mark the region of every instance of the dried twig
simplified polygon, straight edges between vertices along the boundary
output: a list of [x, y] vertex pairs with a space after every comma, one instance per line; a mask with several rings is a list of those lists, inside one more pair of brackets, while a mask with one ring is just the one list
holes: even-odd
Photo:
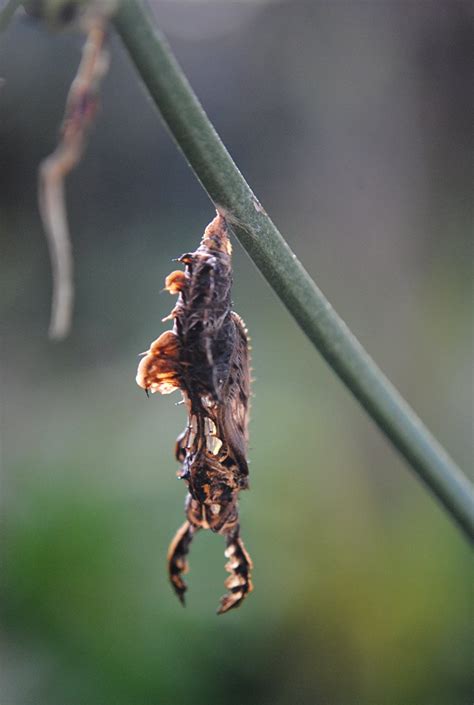
[[97, 110], [99, 84], [108, 67], [108, 54], [105, 47], [106, 31], [106, 20], [100, 16], [95, 16], [89, 23], [87, 37], [78, 71], [71, 85], [66, 104], [65, 116], [61, 130], [61, 140], [53, 154], [43, 161], [39, 170], [39, 206], [49, 246], [53, 279], [53, 291], [50, 330], [50, 336], [55, 339], [62, 339], [68, 334], [71, 323], [74, 294], [72, 250], [65, 203], [64, 184], [65, 178], [79, 162], [85, 149], [88, 131], [94, 120]]

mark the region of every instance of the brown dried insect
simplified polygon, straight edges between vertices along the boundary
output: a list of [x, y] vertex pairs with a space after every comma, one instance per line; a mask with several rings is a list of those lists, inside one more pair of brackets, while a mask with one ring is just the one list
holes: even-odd
[[166, 288], [170, 293], [179, 295], [176, 305], [168, 318], [174, 320], [173, 329], [165, 332], [152, 344], [139, 364], [136, 381], [146, 392], [167, 394], [177, 389], [181, 390], [188, 414], [187, 428], [177, 439], [176, 458], [182, 464], [178, 476], [185, 481], [189, 490], [185, 505], [187, 519], [177, 532], [168, 550], [169, 578], [182, 604], [187, 587], [182, 576], [188, 569], [186, 557], [194, 534], [200, 529], [209, 529], [226, 537], [226, 568], [230, 575], [225, 582], [228, 592], [220, 601], [219, 614], [238, 606], [253, 588], [251, 577], [252, 562], [239, 535], [238, 504], [238, 491], [248, 488], [248, 466], [246, 458], [248, 439], [248, 413], [250, 389], [250, 379], [247, 331], [241, 318], [231, 310], [231, 248], [226, 220], [218, 214], [206, 229], [200, 245], [195, 252], [182, 255], [178, 260], [185, 265], [184, 271], [174, 271], [166, 278]]

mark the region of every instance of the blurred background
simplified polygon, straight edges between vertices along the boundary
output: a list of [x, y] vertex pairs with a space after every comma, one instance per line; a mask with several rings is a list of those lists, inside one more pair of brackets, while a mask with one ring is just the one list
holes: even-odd
[[[219, 618], [214, 615], [225, 579], [223, 538], [202, 532], [193, 544], [187, 608], [183, 610], [168, 586], [165, 563], [167, 545], [183, 518], [184, 486], [176, 480], [173, 447], [186, 418], [176, 396], [147, 398], [134, 382], [139, 353], [170, 324], [160, 323], [174, 301], [161, 291], [173, 257], [196, 247], [213, 208], [164, 128], [115, 34], [111, 36], [112, 64], [102, 89], [102, 106], [83, 161], [66, 183], [75, 258], [77, 295], [73, 332], [66, 342], [54, 345], [47, 338], [51, 288], [49, 259], [35, 201], [38, 162], [54, 149], [68, 89], [80, 58], [82, 38], [72, 33], [54, 34], [18, 13], [0, 42], [0, 155], [2, 474], [2, 705], [343, 705], [467, 705], [473, 701], [470, 555], [466, 541], [323, 362], [236, 242], [234, 303], [250, 329], [255, 382], [251, 425], [251, 490], [241, 498], [243, 537], [255, 563], [255, 591], [239, 610]], [[458, 463], [468, 472], [472, 466], [472, 128], [473, 5], [466, 2], [285, 2], [156, 0], [151, 7], [215, 126], [263, 204], [333, 305]]]

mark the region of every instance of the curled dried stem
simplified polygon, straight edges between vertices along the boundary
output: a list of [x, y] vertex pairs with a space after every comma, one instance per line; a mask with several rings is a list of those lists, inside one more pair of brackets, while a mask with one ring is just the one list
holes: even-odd
[[50, 253], [53, 282], [52, 308], [49, 333], [52, 339], [61, 339], [68, 335], [71, 324], [74, 295], [72, 247], [68, 223], [64, 189], [65, 178], [80, 161], [86, 145], [87, 134], [94, 120], [97, 110], [97, 99], [100, 82], [108, 69], [108, 54], [105, 47], [106, 33], [106, 20], [99, 15], [89, 20], [82, 58], [76, 75], [71, 85], [66, 104], [65, 116], [62, 124], [60, 141], [54, 152], [41, 163], [39, 170], [39, 206]]

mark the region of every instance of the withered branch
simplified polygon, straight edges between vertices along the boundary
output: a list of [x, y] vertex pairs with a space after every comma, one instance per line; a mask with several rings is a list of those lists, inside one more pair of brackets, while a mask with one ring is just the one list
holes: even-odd
[[65, 114], [61, 130], [61, 139], [55, 151], [41, 163], [39, 171], [39, 207], [49, 247], [53, 279], [53, 290], [50, 329], [50, 336], [55, 339], [64, 338], [68, 333], [71, 323], [74, 296], [73, 261], [64, 190], [65, 178], [80, 161], [86, 145], [87, 135], [96, 115], [98, 90], [100, 82], [108, 67], [108, 55], [104, 45], [106, 36], [106, 19], [98, 15], [90, 20], [82, 57], [76, 76], [72, 83], [67, 100]]

